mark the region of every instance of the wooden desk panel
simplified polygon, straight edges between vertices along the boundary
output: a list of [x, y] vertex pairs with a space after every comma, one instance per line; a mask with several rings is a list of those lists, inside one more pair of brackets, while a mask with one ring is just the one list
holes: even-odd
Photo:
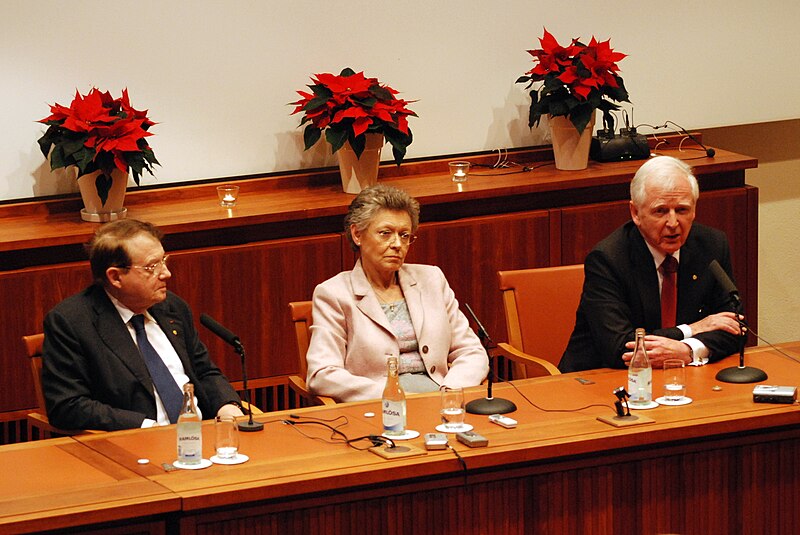
[[[330, 445], [299, 435], [294, 428], [276, 422], [287, 413], [260, 416], [267, 423], [264, 433], [242, 434], [242, 449], [252, 460], [240, 466], [216, 466], [198, 472], [162, 473], [159, 467], [133, 467], [134, 458], [145, 455], [157, 462], [174, 457], [174, 428], [80, 437], [76, 440], [182, 496], [182, 532], [211, 533], [277, 529], [287, 533], [317, 532], [346, 533], [357, 527], [385, 533], [425, 532], [433, 525], [446, 533], [581, 533], [660, 532], [701, 533], [794, 533], [800, 528], [800, 405], [753, 404], [752, 385], [723, 384], [720, 391], [712, 390], [716, 370], [738, 363], [734, 356], [721, 363], [687, 370], [690, 405], [641, 411], [656, 422], [628, 428], [614, 428], [595, 419], [600, 414], [612, 414], [613, 388], [625, 383], [625, 370], [602, 370], [520, 381], [516, 389], [507, 384], [497, 385], [495, 393], [517, 403], [519, 427], [509, 430], [490, 424], [485, 416], [469, 415], [466, 420], [491, 442], [488, 448], [471, 449], [451, 440], [467, 465], [466, 473], [450, 451], [428, 452], [426, 456], [388, 461], [339, 445]], [[379, 431], [380, 419], [363, 416], [366, 411], [380, 412], [378, 401], [296, 410], [298, 415], [328, 418], [346, 414], [350, 424], [342, 430], [351, 436]], [[765, 369], [772, 384], [797, 384], [800, 364], [759, 347], [748, 352], [747, 363]], [[425, 434], [438, 423], [438, 394], [409, 396], [409, 426]], [[662, 389], [660, 371], [654, 371], [654, 393]], [[483, 388], [469, 389], [469, 399], [483, 396]], [[800, 342], [785, 346], [800, 358]], [[595, 382], [584, 386], [573, 379], [580, 375]], [[209, 429], [206, 425], [205, 455], [210, 455]], [[422, 437], [409, 442], [422, 447]]]
[[[138, 475], [95, 451], [68, 438], [0, 447], [0, 532], [23, 532], [55, 529], [128, 520], [127, 524], [139, 524], [139, 518], [147, 519], [142, 524], [142, 532], [161, 533], [165, 531], [164, 514], [180, 510], [180, 500], [161, 485]], [[161, 515], [161, 520], [149, 520]], [[107, 533], [115, 531], [103, 528]]]

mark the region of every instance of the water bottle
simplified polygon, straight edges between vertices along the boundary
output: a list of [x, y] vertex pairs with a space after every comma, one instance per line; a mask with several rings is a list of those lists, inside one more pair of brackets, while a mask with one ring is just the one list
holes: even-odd
[[635, 346], [632, 359], [631, 359], [628, 372], [628, 393], [630, 394], [629, 405], [632, 407], [649, 405], [652, 400], [652, 368], [646, 353], [644, 340], [645, 334], [645, 330], [641, 328], [637, 328], [635, 332]]
[[387, 358], [388, 371], [386, 385], [383, 392], [382, 399], [382, 417], [384, 434], [396, 436], [405, 434], [406, 420], [406, 403], [405, 394], [399, 381], [398, 366], [398, 357], [389, 355]]
[[179, 462], [186, 465], [196, 465], [202, 462], [202, 422], [195, 405], [193, 384], [187, 383], [183, 387], [184, 393], [184, 397], [180, 414], [177, 423], [177, 454]]

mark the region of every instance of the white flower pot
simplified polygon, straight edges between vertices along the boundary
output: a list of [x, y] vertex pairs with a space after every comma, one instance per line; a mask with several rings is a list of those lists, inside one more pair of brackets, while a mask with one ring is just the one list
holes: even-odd
[[106, 222], [125, 218], [127, 209], [123, 207], [128, 179], [128, 174], [115, 169], [111, 173], [112, 185], [105, 203], [102, 202], [97, 192], [95, 182], [101, 171], [96, 171], [82, 176], [78, 179], [79, 189], [85, 206], [81, 211], [81, 220], [93, 222]]
[[381, 151], [384, 143], [383, 134], [366, 134], [366, 144], [360, 158], [357, 158], [349, 142], [345, 143], [337, 152], [343, 192], [357, 195], [362, 189], [377, 183]]

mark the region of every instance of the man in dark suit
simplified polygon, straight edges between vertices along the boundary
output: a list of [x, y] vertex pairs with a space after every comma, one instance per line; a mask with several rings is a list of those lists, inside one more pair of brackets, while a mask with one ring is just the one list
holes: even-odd
[[183, 386], [187, 381], [193, 383], [197, 406], [205, 418], [223, 414], [242, 415], [240, 400], [226, 378], [211, 360], [195, 329], [188, 304], [166, 289], [167, 280], [171, 277], [159, 230], [151, 224], [125, 219], [101, 226], [87, 247], [95, 283], [83, 291], [64, 300], [48, 313], [44, 322], [44, 335], [42, 382], [49, 420], [55, 426], [68, 429], [90, 429], [113, 430], [174, 423], [180, 408]]
[[[679, 358], [692, 365], [701, 365], [736, 352], [739, 346], [739, 324], [728, 296], [716, 282], [708, 267], [713, 259], [732, 277], [729, 245], [723, 232], [698, 224], [693, 224], [699, 189], [695, 178], [686, 164], [674, 158], [662, 156], [649, 160], [638, 170], [631, 183], [630, 208], [632, 219], [596, 245], [585, 259], [585, 281], [572, 335], [559, 365], [561, 372], [567, 372], [605, 367], [624, 368], [632, 356], [635, 329], [642, 326], [646, 331], [645, 346], [653, 367], [659, 367], [667, 358]], [[671, 306], [668, 297], [670, 286], [673, 294]]]

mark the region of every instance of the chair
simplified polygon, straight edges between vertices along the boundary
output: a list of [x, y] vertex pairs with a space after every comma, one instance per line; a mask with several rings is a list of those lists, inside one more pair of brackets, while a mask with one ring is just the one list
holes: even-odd
[[27, 414], [27, 420], [32, 427], [38, 430], [42, 438], [49, 438], [55, 435], [68, 436], [82, 434], [102, 433], [104, 431], [94, 430], [69, 430], [61, 429], [50, 424], [46, 412], [41, 380], [42, 360], [42, 350], [44, 334], [40, 333], [22, 337], [30, 363], [33, 382], [35, 390], [37, 405], [36, 409], [32, 412]]
[[514, 378], [558, 374], [557, 366], [566, 347], [575, 323], [575, 315], [581, 296], [584, 277], [583, 264], [573, 265], [498, 272], [500, 289], [502, 293], [508, 332], [508, 343], [499, 343], [499, 348], [513, 360], [534, 355], [540, 360], [546, 361], [547, 366], [543, 366], [538, 361], [534, 367], [513, 363]]
[[303, 401], [310, 405], [332, 405], [337, 404], [333, 398], [326, 396], [317, 396], [310, 392], [306, 384], [307, 368], [306, 355], [310, 341], [310, 334], [309, 330], [312, 320], [311, 316], [312, 308], [311, 301], [289, 302], [290, 312], [294, 326], [297, 345], [298, 371], [299, 375], [290, 375], [288, 379], [290, 388], [298, 394]]

